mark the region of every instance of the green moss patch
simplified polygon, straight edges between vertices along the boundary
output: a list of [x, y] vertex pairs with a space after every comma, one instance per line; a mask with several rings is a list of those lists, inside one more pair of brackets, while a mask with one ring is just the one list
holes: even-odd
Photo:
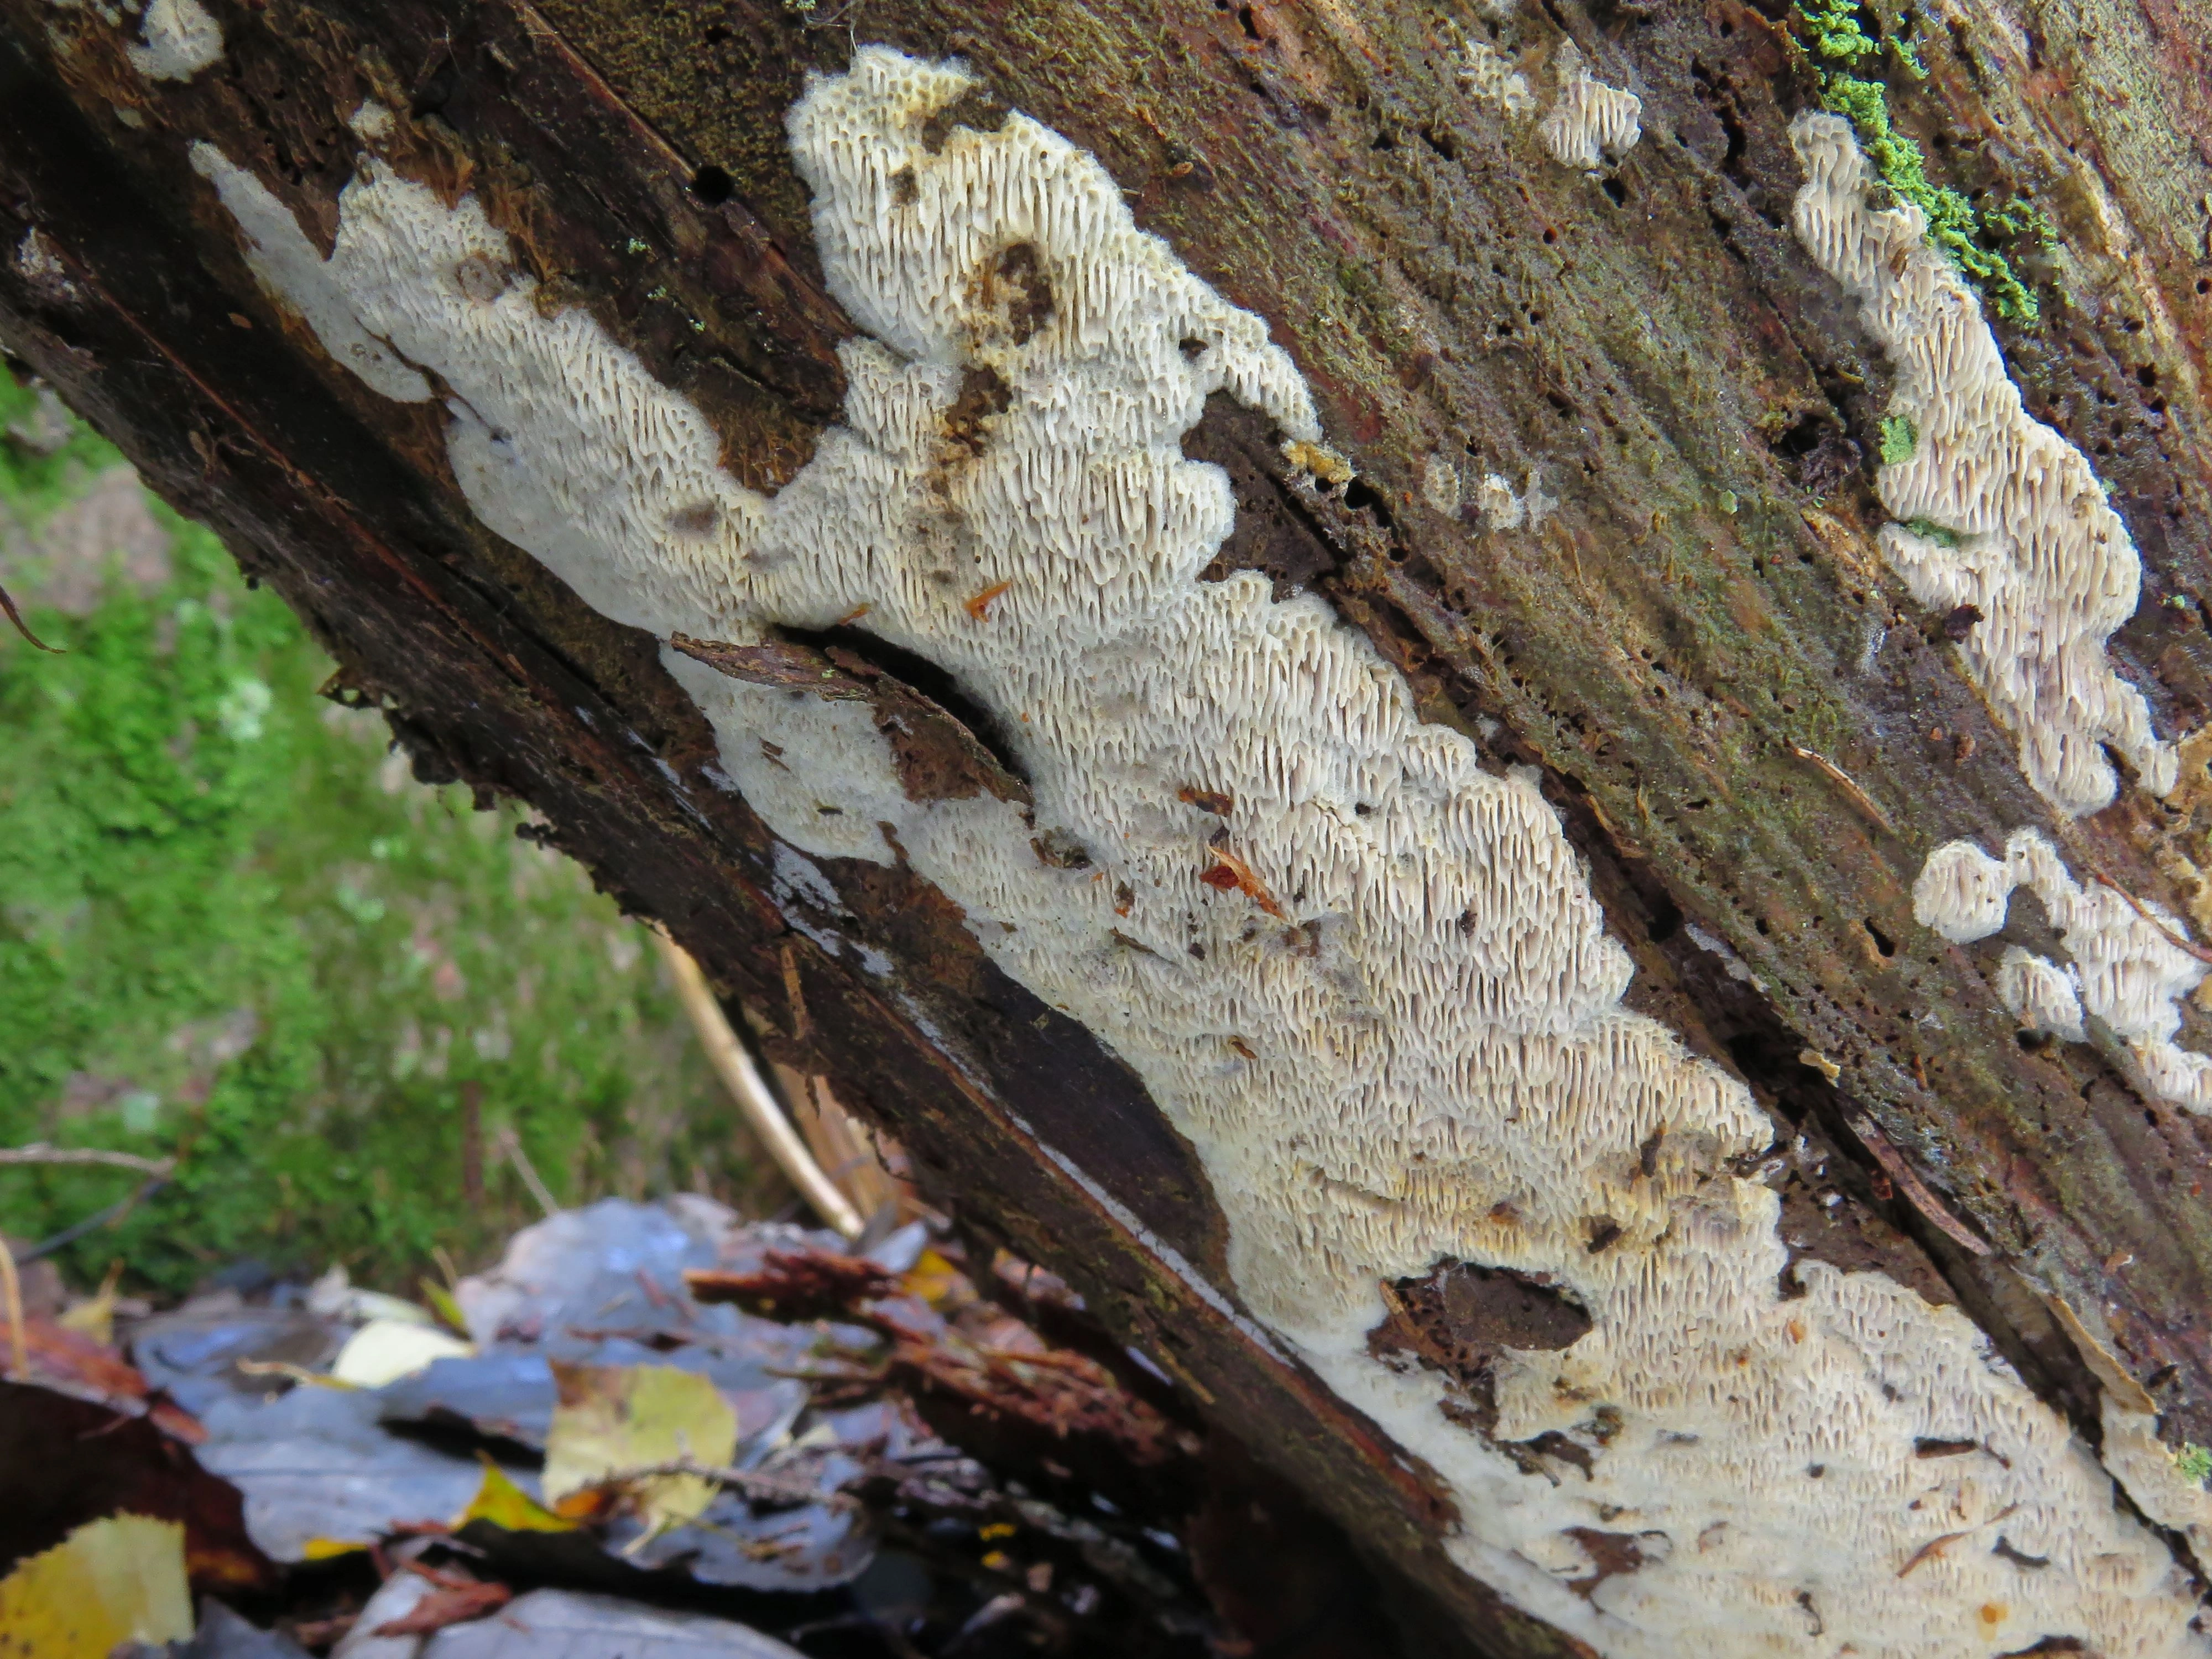
[[1872, 33], [1866, 27], [1864, 9], [1848, 0], [1798, 0], [1797, 10], [1807, 49], [1815, 61], [1823, 107], [1848, 118], [1880, 180], [1895, 197], [1919, 207], [1926, 220], [1928, 239], [1945, 253], [2007, 321], [2033, 325], [2039, 319], [2039, 304], [2001, 249], [2029, 237], [2046, 246], [2056, 245], [2056, 230], [2042, 210], [2023, 201], [1978, 206], [1958, 191], [1935, 185], [1926, 176], [1924, 155], [1917, 142], [1895, 128], [1891, 118], [1886, 83], [1855, 72], [1886, 54], [1900, 71], [1917, 80], [1926, 76], [1915, 45], [1908, 36], [1875, 18]]
[[[61, 426], [1, 374], [0, 517], [0, 576], [55, 656], [0, 631], [0, 1146], [40, 1139], [179, 1158], [174, 1181], [125, 1217], [69, 1248], [64, 1264], [88, 1279], [120, 1256], [142, 1284], [174, 1290], [240, 1255], [311, 1267], [343, 1259], [359, 1278], [407, 1280], [440, 1245], [465, 1257], [537, 1213], [498, 1143], [507, 1128], [562, 1199], [687, 1188], [754, 1199], [749, 1140], [699, 1055], [644, 936], [566, 860], [516, 838], [517, 811], [473, 812], [467, 790], [416, 784], [374, 714], [337, 708], [313, 695], [332, 666], [274, 593], [249, 590], [216, 539], [147, 497], [111, 448], [72, 422]], [[0, 1170], [0, 1227], [18, 1239], [45, 1239], [130, 1193], [137, 1177], [110, 1170]]]

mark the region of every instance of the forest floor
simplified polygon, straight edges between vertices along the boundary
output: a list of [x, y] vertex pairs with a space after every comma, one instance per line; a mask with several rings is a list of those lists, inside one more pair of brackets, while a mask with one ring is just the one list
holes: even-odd
[[246, 1257], [285, 1272], [345, 1265], [356, 1281], [410, 1288], [439, 1254], [468, 1266], [538, 1213], [510, 1143], [562, 1201], [686, 1189], [771, 1212], [788, 1200], [704, 1062], [647, 937], [566, 859], [515, 836], [526, 815], [509, 805], [477, 812], [466, 789], [418, 784], [378, 714], [319, 699], [332, 665], [274, 593], [251, 590], [215, 537], [154, 500], [116, 452], [40, 392], [0, 374], [0, 580], [51, 655], [0, 624], [0, 1148], [38, 1142], [125, 1152], [174, 1164], [159, 1181], [111, 1168], [0, 1168], [0, 1231], [88, 1287], [120, 1261], [125, 1290], [175, 1294]]

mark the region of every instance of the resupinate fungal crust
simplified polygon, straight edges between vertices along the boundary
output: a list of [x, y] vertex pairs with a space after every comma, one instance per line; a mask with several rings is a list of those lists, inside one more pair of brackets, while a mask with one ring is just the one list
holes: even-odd
[[[451, 463], [477, 513], [612, 618], [743, 645], [772, 625], [855, 624], [939, 665], [998, 720], [1032, 786], [1036, 825], [996, 798], [909, 802], [884, 739], [855, 705], [730, 678], [672, 649], [664, 659], [715, 724], [723, 769], [780, 836], [811, 857], [892, 860], [893, 845], [963, 908], [979, 941], [1011, 975], [1118, 1051], [1202, 1158], [1229, 1224], [1234, 1289], [1260, 1324], [1444, 1478], [1462, 1501], [1455, 1559], [1523, 1606], [1620, 1659], [1805, 1652], [1978, 1656], [2064, 1637], [2130, 1656], [2203, 1652], [2188, 1584], [2163, 1542], [2115, 1506], [2112, 1478], [1962, 1316], [1884, 1279], [1801, 1261], [1802, 1296], [1783, 1301], [1777, 1195], [1729, 1170], [1771, 1138], [1747, 1092], [1619, 1003], [1631, 970], [1534, 780], [1487, 771], [1470, 741], [1417, 720], [1402, 679], [1316, 597], [1274, 602], [1262, 575], [1200, 580], [1234, 513], [1226, 479], [1178, 446], [1217, 390], [1268, 415], [1302, 456], [1324, 453], [1312, 400], [1291, 359], [1134, 222], [1101, 164], [1026, 117], [926, 143], [924, 125], [971, 84], [964, 68], [866, 47], [846, 75], [813, 79], [787, 122], [830, 286], [865, 332], [842, 347], [848, 402], [808, 465], [771, 500], [723, 473], [715, 431], [578, 308], [548, 315], [474, 199], [448, 206], [371, 155], [343, 195], [336, 250], [318, 278], [213, 151], [198, 159], [261, 252], [255, 269], [309, 319], [335, 289], [361, 333], [449, 387]], [[1496, 1440], [1576, 1447], [1572, 1460], [1499, 1443], [1445, 1417], [1443, 1378], [1370, 1356], [1383, 1282], [1454, 1260], [1549, 1275], [1588, 1311], [1589, 1333], [1556, 1352], [1507, 1352], [1498, 1368]], [[969, 377], [998, 382], [981, 424], [947, 425]], [[1209, 837], [1223, 827], [1251, 883], [1216, 888]], [[1915, 1455], [1922, 1439], [1986, 1449], [1935, 1461]], [[1046, 836], [1091, 860], [1041, 860]], [[1187, 795], [1233, 802], [1225, 821]]]
[[1948, 843], [1932, 852], [1914, 886], [1916, 920], [1955, 942], [1968, 943], [1991, 936], [2006, 925], [2011, 893], [2022, 887], [2035, 894], [2070, 960], [2063, 966], [2013, 945], [2001, 957], [1993, 981], [2000, 998], [2025, 1026], [2072, 1041], [2086, 1040], [2085, 1015], [2097, 1018], [2124, 1046], [2143, 1087], [2196, 1114], [2212, 1113], [2212, 1058], [2177, 1045], [2180, 999], [2193, 991], [2212, 969], [2188, 947], [2189, 930], [2180, 917], [2105, 884], [2085, 884], [2075, 878], [2053, 843], [2039, 830], [2025, 827], [2008, 836], [2001, 860], [1967, 840]]
[[1981, 613], [1960, 647], [1970, 676], [2019, 744], [2021, 765], [2032, 786], [2063, 814], [2076, 816], [2109, 805], [2118, 787], [2106, 745], [2121, 756], [2154, 795], [2172, 790], [2179, 770], [2173, 749], [2156, 738], [2144, 696], [2111, 666], [2105, 645], [2138, 604], [2140, 556], [2085, 455], [2027, 412], [1976, 295], [1948, 259], [1925, 240], [1925, 216], [1909, 201], [1878, 210], [1869, 198], [1875, 179], [1844, 118], [1809, 111], [1793, 121], [1790, 137], [1807, 177], [1792, 209], [1795, 233], [1816, 262], [1859, 301], [1861, 319], [1896, 371], [1888, 417], [1908, 453], [1879, 468], [1876, 491], [1894, 520], [1879, 533], [1883, 556], [1921, 604], [1946, 613], [1970, 605]]
[[143, 40], [127, 47], [127, 58], [139, 73], [152, 80], [185, 81], [221, 59], [224, 47], [220, 25], [198, 0], [149, 0], [143, 21]]
[[1555, 160], [1563, 165], [1589, 170], [1600, 167], [1608, 157], [1617, 158], [1633, 148], [1640, 137], [1641, 101], [1635, 94], [1604, 84], [1591, 75], [1583, 55], [1571, 39], [1558, 45], [1552, 62], [1558, 90], [1553, 106], [1539, 125], [1539, 137]]

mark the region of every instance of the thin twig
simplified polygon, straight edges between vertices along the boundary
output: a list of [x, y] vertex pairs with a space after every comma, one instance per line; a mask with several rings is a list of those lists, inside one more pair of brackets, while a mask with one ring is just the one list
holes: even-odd
[[2178, 935], [2133, 895], [2100, 871], [2092, 871], [2093, 878], [2102, 885], [2117, 894], [2146, 921], [2159, 932], [2170, 945], [2200, 962], [2212, 963], [2212, 950]]
[[1849, 1125], [1881, 1167], [1905, 1193], [1916, 1209], [1948, 1237], [1975, 1255], [1990, 1256], [1992, 1248], [1952, 1216], [1911, 1167], [1869, 1118], [1861, 1115], [1851, 1118]]
[[28, 1379], [29, 1367], [26, 1322], [19, 1276], [12, 1249], [0, 1240], [0, 1294], [4, 1294], [9, 1334], [12, 1375]]
[[1896, 1576], [1900, 1579], [1907, 1576], [1924, 1560], [1941, 1558], [1944, 1550], [1951, 1544], [2004, 1520], [2017, 1510], [2021, 1505], [2014, 1503], [1972, 1527], [1963, 1530], [1941, 1534], [1920, 1547], [1899, 1571]]
[[40, 1259], [101, 1228], [116, 1224], [139, 1204], [147, 1200], [170, 1183], [167, 1176], [152, 1176], [118, 1200], [43, 1240], [22, 1254], [19, 1259], [26, 1262]]
[[502, 1125], [498, 1136], [499, 1142], [520, 1177], [548, 1218], [557, 1213], [560, 1207], [541, 1178], [521, 1146], [520, 1138], [512, 1125]]
[[848, 1240], [859, 1238], [866, 1224], [854, 1206], [820, 1167], [791, 1124], [748, 1052], [738, 1039], [696, 959], [657, 927], [651, 934], [672, 974], [678, 994], [711, 1065], [772, 1158], [823, 1221]]
[[595, 1488], [608, 1488], [642, 1480], [689, 1476], [726, 1486], [748, 1496], [846, 1510], [861, 1508], [858, 1498], [837, 1490], [824, 1492], [809, 1483], [730, 1467], [706, 1465], [687, 1457], [611, 1472], [590, 1483]]
[[1847, 793], [1883, 830], [1893, 836], [1897, 833], [1894, 824], [1863, 788], [1836, 763], [1816, 752], [1804, 747], [1792, 744], [1792, 751], [1796, 756], [1814, 764]]
[[40, 651], [54, 654], [64, 654], [64, 648], [47, 645], [33, 633], [23, 618], [15, 603], [3, 587], [0, 587], [0, 610], [3, 610], [9, 620], [21, 636]]
[[90, 1148], [58, 1148], [40, 1141], [15, 1148], [0, 1148], [0, 1166], [21, 1165], [95, 1165], [131, 1170], [153, 1176], [167, 1176], [174, 1168], [173, 1158], [153, 1158], [131, 1153]]

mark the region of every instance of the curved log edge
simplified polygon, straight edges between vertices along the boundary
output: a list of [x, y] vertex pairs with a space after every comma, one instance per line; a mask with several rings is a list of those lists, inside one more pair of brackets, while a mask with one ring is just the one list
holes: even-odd
[[[1423, 713], [1537, 766], [1639, 975], [1630, 1000], [1739, 1073], [1802, 1141], [1784, 1190], [1784, 1233], [1797, 1252], [1962, 1303], [2027, 1378], [2094, 1439], [2102, 1387], [2148, 1384], [2168, 1441], [2210, 1440], [2201, 1129], [2087, 1047], [2018, 1042], [1984, 954], [1951, 946], [1915, 921], [1912, 882], [1937, 843], [2046, 825], [2082, 870], [2193, 915], [2202, 776], [2069, 826], [2037, 800], [1931, 617], [1883, 568], [1870, 533], [1885, 515], [1838, 447], [1875, 444], [1890, 371], [1786, 227], [1799, 176], [1785, 132], [1808, 71], [1775, 20], [1722, 3], [1700, 14], [1560, 14], [1523, 27], [1574, 38], [1603, 80], [1638, 89], [1645, 137], [1601, 183], [1544, 161], [1535, 139], [1469, 100], [1451, 18], [1364, 21], [1291, 8], [968, 17], [959, 7], [870, 15], [869, 38], [969, 58], [993, 95], [957, 113], [979, 129], [1018, 106], [1097, 153], [1186, 262], [1288, 342], [1361, 477], [1352, 492], [1316, 493], [1278, 454], [1265, 423], [1218, 403], [1185, 447], [1229, 469], [1240, 512], [1217, 564], [1317, 587], [1409, 678]], [[1065, 1270], [1122, 1331], [1185, 1379], [1501, 1653], [1578, 1650], [1469, 1583], [1438, 1548], [1448, 1498], [1227, 1306], [1224, 1225], [1190, 1149], [1087, 1032], [1009, 981], [975, 946], [957, 908], [900, 866], [836, 860], [834, 914], [794, 885], [764, 824], [709, 780], [714, 737], [640, 634], [610, 624], [477, 521], [450, 475], [439, 414], [368, 395], [256, 289], [185, 147], [220, 133], [328, 251], [357, 146], [342, 124], [367, 99], [404, 112], [402, 172], [477, 198], [519, 246], [549, 306], [579, 305], [715, 422], [733, 476], [770, 489], [794, 477], [845, 396], [835, 344], [856, 331], [824, 291], [782, 129], [804, 64], [842, 68], [846, 33], [765, 7], [687, 18], [687, 51], [642, 7], [225, 10], [221, 68], [157, 85], [130, 62], [127, 32], [21, 3], [7, 8], [0, 221], [12, 251], [36, 229], [55, 253], [0, 270], [0, 332], [185, 509], [210, 520], [307, 616], [432, 774], [521, 795], [627, 904], [658, 916], [1023, 1250]], [[2112, 649], [2171, 738], [2206, 716], [2202, 421], [2203, 156], [2166, 141], [2212, 131], [2186, 56], [2117, 11], [2101, 34], [2042, 17], [2024, 40], [1962, 15], [1929, 45], [1924, 118], [1972, 130], [1954, 176], [2047, 201], [2067, 251], [2043, 276], [2049, 323], [2003, 341], [2032, 409], [2088, 449], [2144, 559], [2147, 596]], [[823, 954], [808, 931], [858, 939], [905, 969], [903, 1004]], [[953, 728], [933, 775], [988, 771], [951, 693], [913, 687]], [[1520, 517], [1483, 499], [1504, 479]]]

